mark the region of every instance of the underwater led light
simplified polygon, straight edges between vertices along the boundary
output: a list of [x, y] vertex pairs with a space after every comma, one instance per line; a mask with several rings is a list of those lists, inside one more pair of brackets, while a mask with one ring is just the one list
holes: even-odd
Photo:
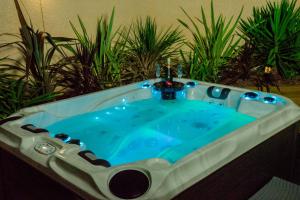
[[79, 145], [81, 150], [85, 150], [86, 149], [86, 145], [82, 142], [80, 140], [80, 144]]
[[215, 97], [220, 97], [221, 93], [220, 95], [221, 92], [221, 89], [217, 87], [215, 87], [212, 91], [212, 95]]
[[142, 86], [142, 88], [147, 89], [145, 88], [150, 88], [151, 86], [152, 85], [148, 83], [144, 83]]

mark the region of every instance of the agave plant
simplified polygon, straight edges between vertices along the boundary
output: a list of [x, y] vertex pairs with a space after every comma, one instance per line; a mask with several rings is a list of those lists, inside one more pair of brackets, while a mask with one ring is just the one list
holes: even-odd
[[254, 50], [252, 57], [255, 62], [253, 62], [255, 66], [262, 65], [268, 65], [273, 67], [284, 78], [291, 78], [300, 73], [300, 7], [296, 7], [296, 0], [289, 1], [287, 0], [282, 0], [281, 3], [273, 2], [268, 2], [266, 6], [261, 8], [253, 8], [252, 16], [246, 20], [242, 20], [239, 27], [242, 34], [241, 36], [249, 43], [253, 46]]
[[78, 19], [80, 27], [80, 32], [71, 21], [70, 23], [76, 38], [74, 39], [65, 38], [61, 40], [65, 43], [60, 44], [69, 52], [63, 54], [64, 56], [64, 63], [68, 63], [60, 72], [62, 75], [61, 85], [67, 88], [67, 96], [72, 96], [87, 93], [114, 86], [120, 82], [120, 72], [125, 45], [123, 38], [118, 35], [119, 34], [118, 30], [113, 33], [114, 8], [108, 23], [106, 19], [100, 18], [97, 22], [97, 30], [95, 40], [88, 34], [83, 22], [78, 15]]
[[169, 57], [173, 57], [177, 55], [180, 47], [182, 46], [183, 40], [181, 33], [178, 28], [173, 29], [170, 27], [165, 31], [159, 31], [156, 23], [154, 19], [152, 19], [148, 16], [145, 21], [139, 19], [133, 24], [128, 38], [127, 49], [127, 58], [132, 66], [137, 76], [143, 77], [141, 79], [147, 79], [155, 77], [155, 63], [165, 61]]
[[[196, 79], [204, 81], [218, 82], [221, 69], [227, 65], [228, 61], [236, 55], [238, 51], [240, 38], [236, 38], [234, 34], [240, 18], [242, 13], [242, 9], [237, 17], [233, 22], [233, 17], [231, 17], [228, 22], [221, 14], [216, 19], [214, 11], [213, 1], [211, 1], [210, 18], [211, 23], [209, 24], [205, 13], [203, 7], [201, 7], [200, 19], [199, 17], [194, 19], [183, 9], [184, 14], [188, 17], [188, 22], [178, 19], [179, 22], [192, 34], [193, 38], [193, 42], [186, 42], [192, 52], [187, 55], [183, 52], [180, 53], [185, 64], [189, 66], [189, 71], [188, 73], [190, 78]], [[205, 31], [200, 31], [203, 29]]]

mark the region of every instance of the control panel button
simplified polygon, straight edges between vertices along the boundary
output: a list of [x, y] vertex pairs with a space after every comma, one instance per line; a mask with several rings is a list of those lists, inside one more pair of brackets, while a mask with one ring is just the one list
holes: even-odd
[[44, 142], [36, 144], [36, 146], [34, 148], [37, 152], [42, 154], [47, 155], [54, 153], [56, 151], [56, 147], [52, 145], [51, 144], [46, 142]]

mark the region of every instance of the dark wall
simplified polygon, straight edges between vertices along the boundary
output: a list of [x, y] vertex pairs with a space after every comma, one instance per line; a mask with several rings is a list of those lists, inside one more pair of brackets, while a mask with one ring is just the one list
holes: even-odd
[[17, 158], [11, 154], [0, 148], [0, 175], [1, 179], [0, 184], [0, 199], [3, 200], [51, 200], [55, 199], [72, 200], [81, 200], [78, 196], [69, 190], [32, 167], [23, 161]]
[[300, 186], [300, 132], [298, 132], [298, 134], [296, 136], [297, 143], [296, 148], [296, 161], [295, 176], [295, 183], [299, 184]]
[[[177, 196], [173, 200], [197, 200], [201, 199], [208, 200], [244, 200], [249, 198], [269, 181], [274, 176], [293, 182], [299, 181], [299, 164], [298, 167], [298, 171], [295, 170], [296, 144], [296, 137], [297, 133], [296, 125], [293, 125], [275, 135], [226, 165]], [[297, 155], [299, 160], [300, 155]], [[298, 146], [298, 153], [300, 151]], [[298, 145], [300, 141], [298, 139]]]
[[4, 166], [3, 167], [2, 158], [2, 152], [0, 148], [0, 199], [6, 199], [6, 197], [4, 197], [4, 185], [3, 180], [4, 182], [3, 170], [2, 170]]

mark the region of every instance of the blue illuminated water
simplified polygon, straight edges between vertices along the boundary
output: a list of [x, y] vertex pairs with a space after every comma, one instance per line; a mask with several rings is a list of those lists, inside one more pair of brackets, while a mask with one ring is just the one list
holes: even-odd
[[163, 158], [173, 163], [195, 150], [200, 148], [249, 123], [255, 120], [255, 118], [237, 112], [233, 109], [196, 100], [175, 101], [177, 100], [160, 101], [153, 99], [148, 99], [130, 103], [123, 103], [122, 105], [95, 112], [83, 114], [60, 121], [47, 127], [53, 137], [56, 133], [66, 133], [74, 139], [79, 139], [86, 145], [86, 149], [91, 150], [95, 153], [97, 157], [108, 160], [113, 166], [121, 164], [153, 158]]

